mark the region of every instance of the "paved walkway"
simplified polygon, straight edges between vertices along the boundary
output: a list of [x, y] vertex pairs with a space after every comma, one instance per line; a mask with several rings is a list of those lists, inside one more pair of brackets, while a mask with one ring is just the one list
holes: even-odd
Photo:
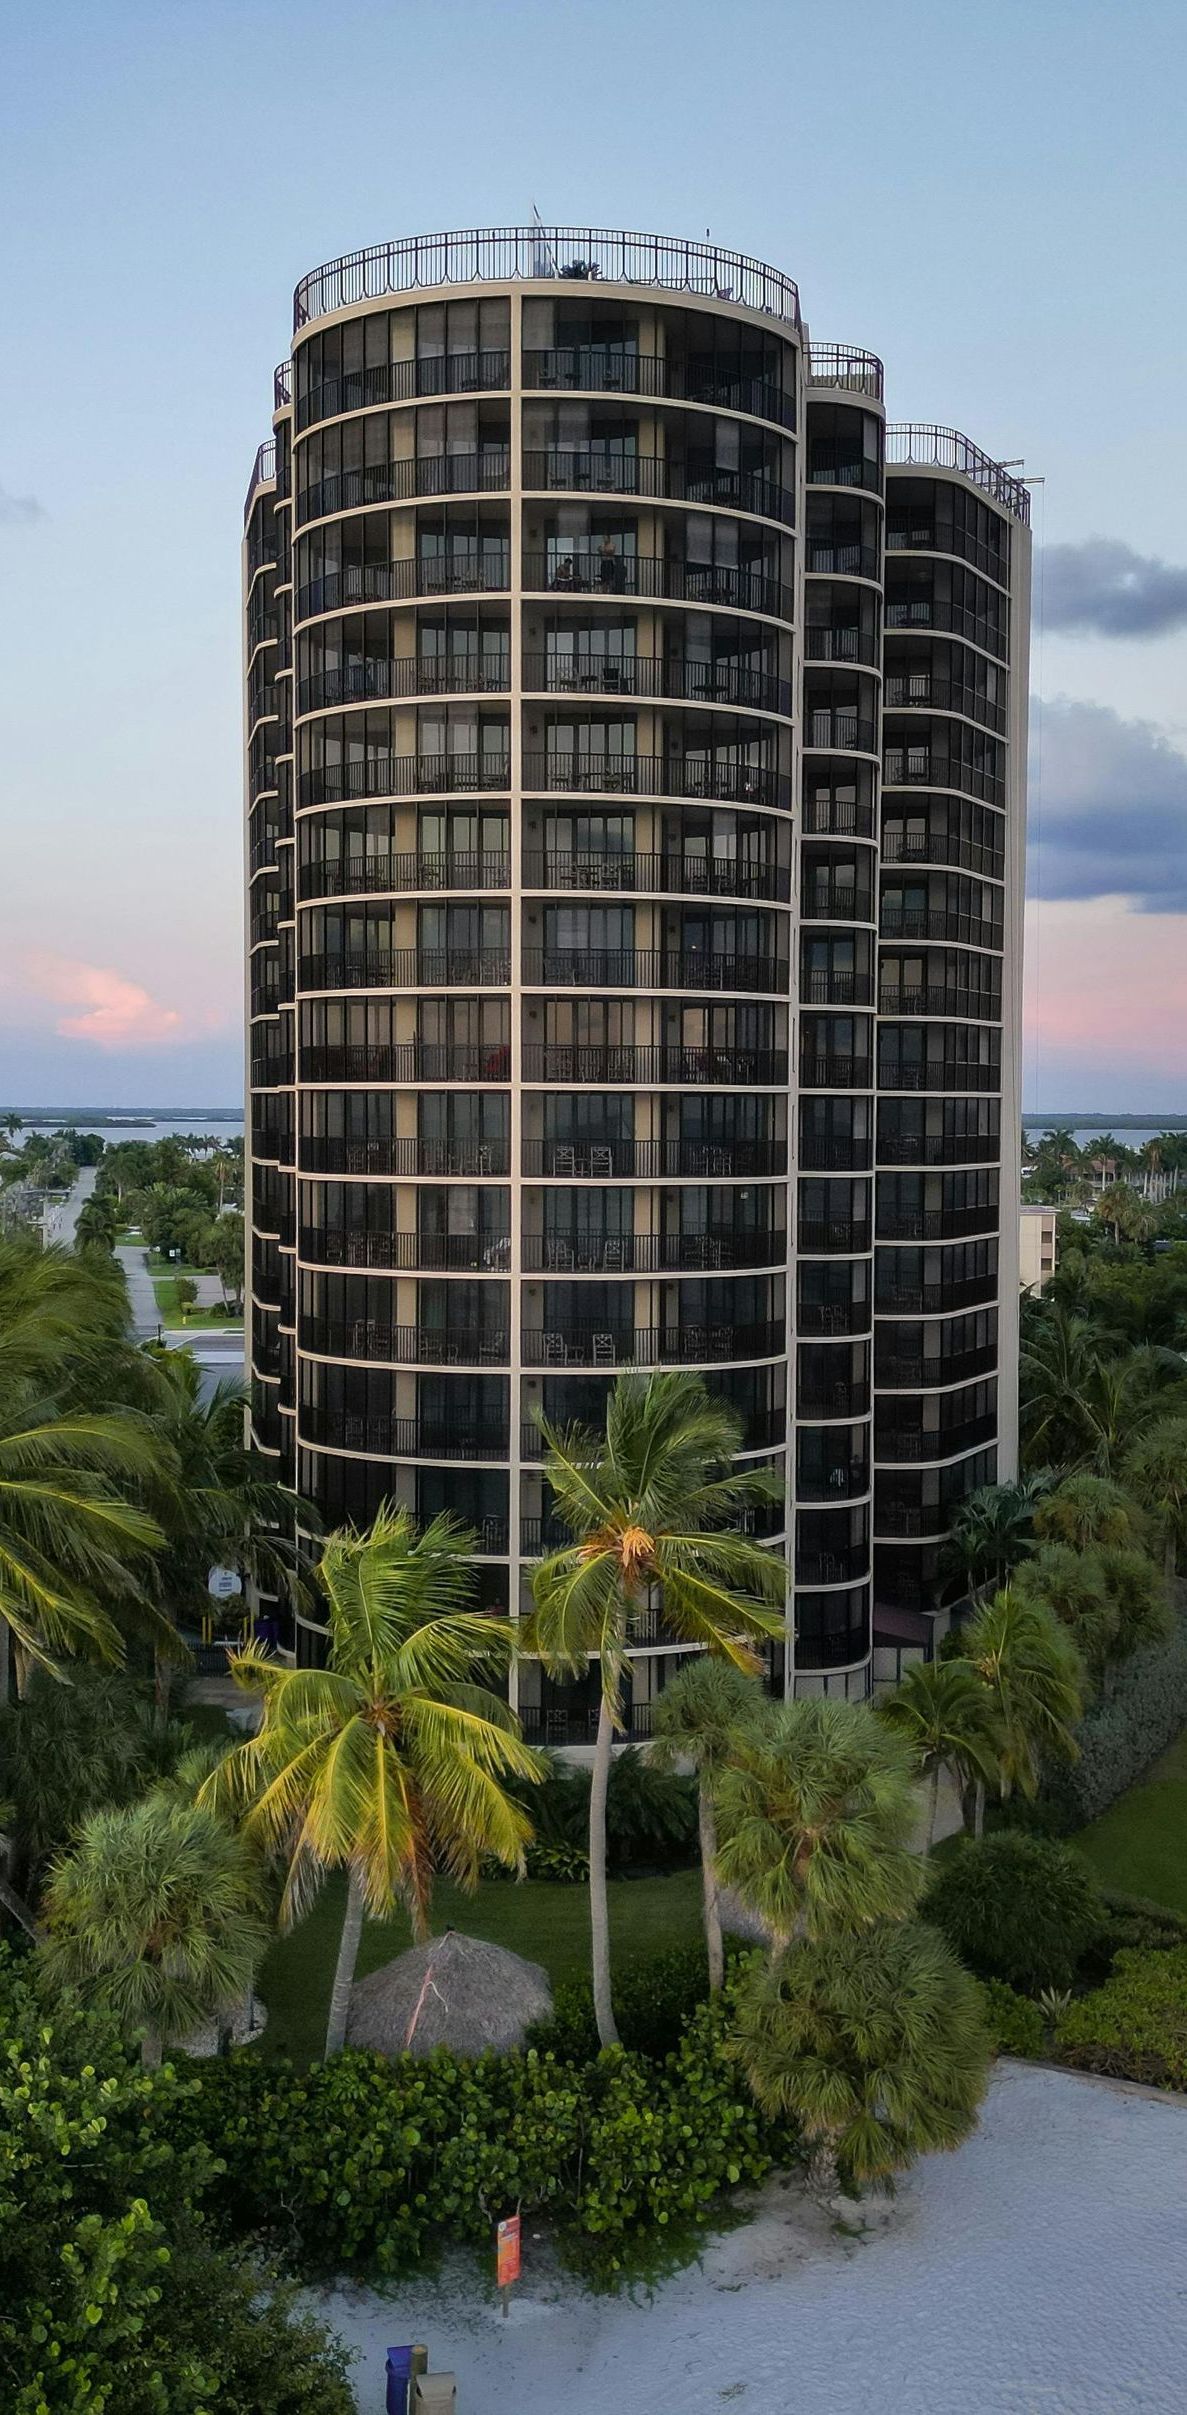
[[68, 1247], [73, 1245], [79, 1212], [94, 1188], [97, 1168], [90, 1167], [79, 1170], [74, 1186], [65, 1200], [47, 1210], [44, 1227], [44, 1237], [47, 1244]]
[[154, 1289], [145, 1264], [144, 1245], [139, 1243], [118, 1245], [115, 1254], [125, 1272], [133, 1322], [137, 1334], [143, 1338], [156, 1338], [161, 1322]]

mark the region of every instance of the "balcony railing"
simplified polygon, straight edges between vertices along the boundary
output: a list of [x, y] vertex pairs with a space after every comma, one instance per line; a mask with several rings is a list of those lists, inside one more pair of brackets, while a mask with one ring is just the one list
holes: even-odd
[[826, 486], [860, 490], [877, 495], [882, 492], [883, 478], [879, 463], [859, 453], [832, 450], [813, 444], [809, 449], [807, 480], [810, 487]]
[[768, 671], [726, 661], [703, 662], [642, 654], [578, 654], [526, 656], [523, 671], [524, 690], [546, 694], [624, 696], [768, 711], [788, 718], [794, 709], [791, 684]]
[[1002, 1014], [1001, 997], [989, 991], [946, 988], [940, 985], [919, 987], [898, 985], [883, 987], [879, 993], [879, 1011], [884, 1017], [931, 1016], [963, 1021], [978, 1020], [1000, 1022]]
[[853, 664], [873, 668], [880, 667], [880, 652], [876, 630], [872, 628], [864, 630], [855, 625], [835, 626], [809, 623], [805, 632], [805, 656], [808, 661]]
[[431, 1418], [365, 1416], [302, 1403], [298, 1410], [299, 1439], [344, 1451], [389, 1457], [498, 1462], [507, 1458], [508, 1430], [505, 1423], [468, 1424], [459, 1404], [459, 1414], [446, 1421]]
[[791, 876], [788, 868], [773, 862], [756, 862], [734, 855], [651, 854], [580, 851], [548, 854], [530, 851], [524, 857], [524, 882], [530, 888], [624, 894], [708, 896], [769, 903], [790, 901]]
[[462, 754], [429, 753], [403, 756], [381, 754], [335, 764], [325, 764], [300, 773], [297, 798], [302, 808], [386, 796], [462, 794], [506, 790], [510, 783], [510, 754]]
[[302, 1317], [298, 1335], [303, 1350], [334, 1359], [375, 1363], [484, 1368], [507, 1365], [509, 1342], [508, 1330], [476, 1331], [472, 1326], [453, 1331], [414, 1325], [386, 1325], [374, 1320], [333, 1321], [316, 1317]]
[[812, 1254], [842, 1253], [861, 1255], [872, 1248], [873, 1229], [869, 1218], [816, 1218], [801, 1215], [798, 1225], [798, 1247], [801, 1253]]
[[[785, 1410], [772, 1406], [742, 1412], [743, 1429], [742, 1452], [748, 1453], [782, 1448], [787, 1439]], [[545, 1446], [539, 1428], [531, 1423], [523, 1423], [520, 1437], [520, 1457], [526, 1463], [539, 1463], [545, 1458]]]
[[[871, 972], [831, 971], [802, 971], [800, 978], [800, 999], [802, 1004], [814, 1006], [844, 1006], [871, 1007], [874, 995], [874, 978]], [[803, 919], [840, 919], [835, 916], [817, 913], [817, 901], [812, 899], [805, 908]]]
[[877, 753], [877, 731], [875, 722], [847, 709], [827, 710], [809, 708], [805, 716], [804, 745], [806, 749], [831, 752], [863, 752], [871, 755]]
[[631, 1330], [569, 1323], [561, 1330], [526, 1328], [521, 1335], [524, 1364], [537, 1367], [598, 1367], [714, 1364], [757, 1360], [784, 1354], [787, 1349], [787, 1326], [782, 1319], [750, 1324], [691, 1324]]
[[1004, 856], [1001, 848], [984, 845], [939, 831], [924, 833], [883, 833], [882, 860], [884, 864], [905, 863], [955, 868], [998, 880], [1004, 878]]
[[[274, 482], [276, 473], [276, 441], [274, 437], [266, 440], [258, 447], [247, 487], [244, 508], [244, 525], [248, 523], [258, 489], [263, 485]], [[258, 565], [249, 552], [249, 566], [254, 570]]]
[[870, 1543], [865, 1541], [832, 1550], [816, 1551], [797, 1549], [795, 1557], [795, 1579], [797, 1586], [826, 1586], [852, 1582], [868, 1574], [870, 1563]]
[[997, 1439], [997, 1413], [992, 1412], [948, 1429], [924, 1430], [917, 1427], [875, 1428], [875, 1458], [879, 1464], [941, 1463]]
[[509, 1144], [506, 1139], [454, 1140], [387, 1138], [360, 1140], [304, 1135], [299, 1142], [301, 1171], [361, 1176], [376, 1175], [441, 1178], [446, 1177], [481, 1178], [507, 1176], [509, 1169]]
[[873, 1089], [874, 1085], [874, 1067], [872, 1058], [867, 1056], [857, 1057], [839, 1053], [826, 1055], [804, 1051], [800, 1059], [800, 1082], [802, 1087], [825, 1090]]
[[640, 754], [607, 755], [560, 752], [527, 754], [524, 766], [524, 786], [533, 791], [647, 795], [752, 804], [790, 811], [790, 779], [763, 766], [734, 762], [710, 763], [694, 757], [682, 759]]
[[495, 444], [473, 452], [400, 459], [337, 473], [307, 486], [297, 497], [297, 522], [300, 527], [316, 520], [377, 505], [390, 505], [437, 496], [508, 491], [510, 480], [510, 450], [506, 444]]
[[951, 1059], [933, 1059], [921, 1064], [907, 1064], [882, 1061], [879, 1066], [878, 1087], [884, 1093], [926, 1092], [974, 1094], [999, 1091], [1002, 1078], [1000, 1066], [962, 1063]]
[[730, 468], [712, 463], [692, 468], [668, 456], [612, 451], [593, 444], [524, 451], [523, 480], [527, 492], [605, 493], [649, 499], [677, 501], [695, 507], [708, 505], [795, 526], [795, 493], [762, 472]]
[[477, 948], [405, 948], [303, 956], [298, 965], [298, 987], [318, 991], [373, 987], [379, 988], [508, 985], [510, 978], [510, 956], [505, 950]]
[[861, 1498], [870, 1488], [871, 1466], [868, 1458], [856, 1457], [835, 1462], [826, 1469], [814, 1473], [798, 1472], [796, 1490], [797, 1500], [802, 1503], [825, 1504], [839, 1500]]
[[797, 1415], [810, 1421], [860, 1418], [869, 1412], [871, 1396], [870, 1378], [866, 1376], [844, 1380], [818, 1381], [809, 1372], [800, 1376], [797, 1392]]
[[511, 861], [509, 855], [492, 852], [439, 853], [395, 852], [348, 856], [302, 864], [299, 874], [302, 901], [365, 894], [453, 891], [464, 892], [504, 890], [510, 887]]
[[810, 778], [805, 789], [802, 810], [802, 828], [805, 836], [823, 836], [846, 839], [873, 839], [876, 835], [874, 811], [871, 803], [855, 802], [827, 796], [819, 797], [812, 793]]
[[630, 553], [605, 553], [600, 545], [576, 539], [562, 555], [526, 554], [523, 566], [524, 590], [564, 594], [593, 592], [607, 596], [683, 602], [758, 613], [786, 621], [794, 620], [794, 590], [762, 571], [726, 564], [711, 564]]
[[880, 1134], [876, 1146], [876, 1163], [885, 1166], [919, 1168], [996, 1163], [1001, 1155], [1000, 1134], [961, 1134], [939, 1133], [909, 1134]]
[[999, 1202], [995, 1201], [981, 1205], [933, 1209], [880, 1209], [877, 1218], [878, 1239], [889, 1241], [924, 1241], [960, 1239], [972, 1235], [990, 1233], [997, 1231], [1000, 1212]]
[[870, 582], [880, 582], [882, 571], [880, 548], [859, 542], [848, 543], [814, 538], [809, 534], [806, 549], [806, 568], [810, 575], [857, 578]]
[[732, 1143], [711, 1144], [694, 1140], [645, 1140], [609, 1139], [604, 1142], [527, 1139], [522, 1143], [524, 1175], [565, 1181], [626, 1179], [648, 1181], [677, 1178], [710, 1181], [784, 1176], [786, 1172], [786, 1142], [781, 1140], [742, 1140]]
[[505, 693], [509, 687], [510, 653], [486, 655], [474, 651], [464, 655], [390, 658], [376, 657], [313, 674], [298, 683], [297, 710], [301, 714], [362, 702], [462, 694]]
[[875, 1360], [875, 1382], [880, 1392], [896, 1389], [910, 1391], [946, 1389], [997, 1371], [998, 1343], [995, 1339], [975, 1348], [940, 1356], [896, 1352], [877, 1348]]
[[1030, 497], [1028, 488], [957, 430], [916, 423], [899, 423], [886, 428], [887, 460], [900, 465], [916, 465], [956, 471], [986, 492], [994, 503], [1028, 526], [1030, 521]]
[[707, 242], [599, 228], [546, 226], [538, 222], [528, 226], [501, 227], [411, 237], [345, 255], [304, 276], [294, 294], [294, 330], [324, 315], [363, 301], [450, 284], [555, 279], [568, 282], [598, 281], [641, 288], [652, 287], [739, 305], [800, 329], [799, 298], [794, 282], [768, 265]]
[[509, 543], [501, 549], [350, 565], [309, 582], [297, 593], [296, 618], [300, 621], [323, 614], [379, 603], [403, 602], [461, 594], [506, 592], [509, 588], [510, 566]]
[[923, 941], [937, 940], [1001, 951], [1004, 943], [1003, 925], [949, 909], [918, 911], [900, 908], [884, 899], [881, 910], [880, 935], [887, 940]]
[[303, 1082], [354, 1082], [384, 1084], [436, 1084], [457, 1082], [485, 1085], [509, 1082], [512, 1058], [509, 1046], [419, 1042], [385, 1044], [343, 1043], [321, 1046], [302, 1046], [300, 1059]]
[[801, 1300], [797, 1307], [796, 1324], [800, 1338], [842, 1338], [868, 1334], [872, 1323], [872, 1303], [867, 1297], [839, 1302], [817, 1303]]
[[523, 951], [523, 976], [525, 983], [561, 987], [675, 989], [698, 991], [760, 993], [787, 997], [790, 967], [774, 957], [741, 956], [708, 950], [590, 950], [526, 946]]
[[801, 1134], [798, 1162], [802, 1172], [869, 1172], [873, 1158], [873, 1135], [818, 1135], [808, 1132]]
[[682, 1088], [745, 1086], [785, 1088], [789, 1067], [787, 1051], [671, 1046], [642, 1047], [547, 1043], [526, 1045], [523, 1051], [523, 1079], [528, 1082], [558, 1083], [568, 1087], [677, 1085]]
[[643, 354], [622, 345], [597, 344], [524, 351], [523, 384], [530, 389], [625, 393], [649, 398], [689, 402], [728, 412], [761, 418], [787, 429], [795, 429], [794, 395], [760, 377], [736, 378], [699, 371], [674, 358]]
[[323, 381], [298, 397], [296, 420], [298, 433], [324, 420], [366, 409], [427, 398], [466, 393], [506, 391], [510, 383], [510, 353], [504, 348], [444, 353], [417, 359], [382, 363]]
[[912, 672], [908, 674], [889, 674], [884, 681], [884, 706], [894, 710], [912, 709], [951, 712], [999, 734], [1004, 734], [1008, 722], [1005, 703], [990, 699], [972, 684], [952, 681], [925, 673]]
[[811, 342], [809, 349], [808, 381], [811, 386], [831, 387], [880, 401], [883, 393], [883, 363], [878, 357], [861, 348], [840, 344]]
[[885, 1271], [878, 1285], [875, 1305], [878, 1315], [900, 1315], [948, 1313], [994, 1302], [998, 1291], [998, 1271], [994, 1269], [981, 1274], [937, 1282], [921, 1281], [913, 1282]]
[[360, 1268], [414, 1273], [455, 1273], [506, 1272], [510, 1263], [509, 1236], [471, 1233], [439, 1234], [408, 1232], [343, 1230], [339, 1228], [302, 1227], [299, 1236], [299, 1255], [303, 1262], [315, 1266]]
[[583, 1230], [570, 1233], [524, 1234], [522, 1266], [528, 1273], [646, 1275], [744, 1271], [784, 1265], [787, 1255], [786, 1230], [773, 1228], [766, 1232], [725, 1230], [616, 1235], [600, 1235]]

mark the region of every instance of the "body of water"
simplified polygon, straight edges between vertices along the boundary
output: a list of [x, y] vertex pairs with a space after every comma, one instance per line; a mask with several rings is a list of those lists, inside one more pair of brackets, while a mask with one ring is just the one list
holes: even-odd
[[1187, 1131], [1187, 1121], [1181, 1117], [1129, 1127], [1118, 1119], [1104, 1116], [1088, 1121], [1050, 1117], [1039, 1118], [1028, 1115], [1021, 1120], [1027, 1137], [1033, 1141], [1046, 1131], [1067, 1129], [1079, 1147], [1089, 1140], [1108, 1133], [1128, 1148], [1136, 1148], [1168, 1131]]
[[[99, 1131], [109, 1145], [125, 1140], [156, 1142], [168, 1136], [210, 1135], [227, 1140], [244, 1136], [244, 1118], [241, 1110], [208, 1110], [204, 1112], [167, 1112], [93, 1108], [73, 1110], [26, 1110], [23, 1128], [52, 1130], [67, 1125], [82, 1131]], [[20, 1135], [15, 1136], [19, 1147]]]

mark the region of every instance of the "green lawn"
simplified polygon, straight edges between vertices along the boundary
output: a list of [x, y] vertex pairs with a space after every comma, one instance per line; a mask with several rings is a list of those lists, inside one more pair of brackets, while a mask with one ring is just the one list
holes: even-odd
[[242, 1331], [242, 1318], [232, 1314], [216, 1314], [206, 1309], [194, 1307], [184, 1317], [177, 1296], [177, 1274], [163, 1275], [152, 1272], [151, 1277], [161, 1322], [173, 1329], [197, 1330]]
[[[502, 1945], [546, 1966], [554, 1983], [586, 1976], [589, 1958], [588, 1897], [585, 1887], [532, 1881], [491, 1882], [469, 1897], [442, 1881], [434, 1891], [433, 1928], [438, 1931], [452, 1926]], [[310, 1913], [289, 1936], [275, 1941], [265, 1958], [258, 1985], [270, 2013], [263, 2046], [268, 2053], [287, 2053], [304, 2062], [321, 2052], [342, 1915], [344, 1882], [338, 1877], [328, 1882]], [[612, 1941], [615, 1960], [622, 1963], [696, 1940], [700, 1933], [701, 1881], [698, 1868], [661, 1878], [610, 1883]], [[389, 1923], [366, 1922], [357, 1972], [362, 1977], [404, 1949], [412, 1941], [405, 1917]]]
[[1103, 1816], [1070, 1840], [1084, 1853], [1103, 1883], [1122, 1892], [1148, 1897], [1187, 1915], [1187, 1730], [1150, 1770], [1146, 1778], [1117, 1801]]

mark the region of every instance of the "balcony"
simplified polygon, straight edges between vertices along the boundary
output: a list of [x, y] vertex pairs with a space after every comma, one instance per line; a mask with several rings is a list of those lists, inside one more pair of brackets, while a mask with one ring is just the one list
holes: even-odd
[[786, 1087], [788, 1075], [787, 1051], [669, 1046], [642, 1047], [545, 1044], [529, 1044], [523, 1048], [522, 1078], [527, 1082], [556, 1083], [569, 1088], [582, 1087], [675, 1085], [681, 1087]]
[[641, 1181], [684, 1179], [706, 1181], [786, 1176], [786, 1142], [782, 1140], [740, 1140], [729, 1144], [677, 1139], [639, 1140], [628, 1139], [570, 1142], [548, 1139], [525, 1139], [522, 1145], [524, 1176], [567, 1181], [623, 1179]]
[[505, 790], [510, 786], [510, 754], [480, 754], [450, 755], [438, 753], [402, 756], [379, 754], [334, 764], [325, 764], [301, 772], [298, 783], [298, 803], [305, 807], [377, 798], [427, 794], [444, 796]]
[[387, 1325], [371, 1320], [334, 1321], [302, 1316], [298, 1334], [302, 1350], [333, 1359], [384, 1364], [412, 1364], [424, 1366], [458, 1366], [479, 1369], [507, 1366], [509, 1338], [507, 1329], [479, 1332], [470, 1327], [453, 1331], [409, 1325]]
[[327, 897], [455, 891], [466, 894], [510, 888], [511, 857], [496, 852], [443, 854], [438, 853], [392, 852], [312, 861], [301, 865], [299, 874], [302, 903]]
[[526, 984], [568, 988], [578, 985], [591, 989], [626, 988], [650, 991], [671, 989], [701, 992], [761, 994], [784, 998], [788, 996], [789, 964], [772, 957], [741, 956], [708, 950], [590, 950], [525, 946], [523, 950], [523, 979]]
[[884, 899], [881, 910], [880, 930], [883, 940], [925, 941], [930, 940], [948, 941], [1000, 951], [1004, 945], [1002, 924], [943, 909], [917, 912], [904, 910]]
[[407, 602], [444, 596], [507, 592], [510, 580], [509, 540], [501, 545], [463, 553], [350, 565], [309, 582], [298, 591], [295, 616], [298, 621], [367, 605]]
[[763, 806], [786, 812], [792, 808], [790, 779], [765, 767], [741, 762], [710, 763], [695, 757], [683, 759], [640, 754], [604, 755], [568, 752], [538, 753], [528, 753], [524, 765], [524, 788], [545, 794], [574, 792], [622, 795], [643, 795]]
[[527, 656], [523, 670], [524, 691], [551, 695], [574, 694], [652, 699], [766, 711], [790, 717], [794, 708], [791, 684], [767, 671], [728, 662], [679, 661], [668, 657], [621, 653], [598, 655]]
[[872, 1166], [873, 1144], [871, 1135], [820, 1136], [809, 1132], [801, 1134], [798, 1157], [799, 1171], [804, 1172], [868, 1172]]
[[815, 539], [809, 536], [806, 547], [806, 569], [810, 575], [857, 578], [867, 582], [880, 583], [882, 572], [880, 548], [859, 542], [849, 543]]
[[900, 986], [882, 986], [879, 995], [879, 1011], [884, 1016], [930, 1016], [967, 1021], [972, 1020], [1001, 1021], [1002, 1008], [1000, 996], [990, 991], [947, 988], [943, 986], [910, 987]]
[[445, 454], [380, 463], [330, 476], [305, 488], [297, 497], [297, 525], [304, 526], [315, 520], [378, 505], [392, 505], [419, 499], [449, 495], [506, 492], [510, 482], [510, 451], [508, 445], [494, 445], [465, 454]]
[[809, 486], [854, 489], [877, 495], [883, 492], [883, 475], [880, 463], [859, 453], [830, 450], [814, 442], [809, 446], [807, 476]]
[[873, 1229], [869, 1219], [847, 1218], [823, 1219], [801, 1216], [798, 1226], [798, 1248], [801, 1253], [816, 1255], [834, 1253], [858, 1255], [868, 1252], [873, 1246]]
[[[740, 1447], [743, 1454], [783, 1448], [787, 1439], [785, 1410], [780, 1406], [740, 1412], [743, 1420], [743, 1439]], [[521, 1427], [520, 1456], [525, 1463], [540, 1464], [546, 1456], [545, 1446], [539, 1428], [530, 1422]], [[743, 1528], [742, 1518], [732, 1521], [736, 1528]], [[771, 1531], [782, 1532], [781, 1523]]]
[[[839, 970], [801, 971], [800, 984], [800, 1000], [803, 1005], [820, 1006], [852, 1006], [868, 1008], [874, 1004], [874, 978], [871, 972]], [[816, 911], [817, 900], [813, 900], [804, 910], [803, 920], [827, 919]]]
[[868, 1457], [856, 1457], [849, 1460], [838, 1461], [818, 1473], [797, 1472], [796, 1489], [797, 1502], [815, 1505], [863, 1497], [870, 1489], [870, 1462]]
[[999, 1273], [995, 1269], [986, 1273], [938, 1282], [910, 1281], [901, 1277], [893, 1280], [888, 1270], [879, 1283], [875, 1302], [877, 1314], [894, 1316], [947, 1313], [997, 1301]]
[[378, 656], [314, 674], [298, 683], [297, 708], [299, 715], [356, 703], [449, 695], [503, 693], [509, 688], [510, 658], [508, 651], [487, 655], [474, 651], [464, 655], [390, 658]]
[[404, 1084], [466, 1083], [483, 1085], [510, 1081], [511, 1056], [509, 1047], [474, 1044], [424, 1044], [415, 1042], [396, 1044], [345, 1044], [318, 1047], [302, 1046], [300, 1056], [302, 1082]]
[[996, 1232], [1000, 1213], [998, 1201], [958, 1208], [878, 1210], [877, 1231], [879, 1241], [944, 1241], [960, 1239], [972, 1235]]
[[805, 750], [833, 752], [860, 752], [872, 755], [877, 753], [877, 732], [874, 720], [845, 709], [828, 711], [809, 708], [805, 716], [804, 737]]
[[1001, 880], [1004, 876], [1004, 854], [1002, 848], [985, 845], [942, 831], [924, 833], [900, 832], [882, 834], [882, 860], [884, 865], [904, 863], [961, 869], [985, 877]]
[[502, 949], [429, 949], [401, 948], [335, 955], [324, 954], [302, 957], [298, 967], [298, 985], [302, 990], [333, 991], [361, 988], [435, 988], [445, 986], [506, 986], [510, 980], [510, 955]]
[[846, 839], [854, 838], [871, 840], [876, 837], [875, 817], [872, 804], [848, 799], [815, 796], [806, 788], [802, 806], [802, 828], [804, 836], [819, 836]]
[[808, 1373], [800, 1376], [797, 1393], [797, 1417], [810, 1422], [859, 1419], [868, 1414], [871, 1402], [870, 1380], [868, 1376], [818, 1382]]
[[995, 1093], [1001, 1088], [1001, 1067], [985, 1064], [971, 1064], [936, 1058], [921, 1064], [909, 1064], [880, 1061], [877, 1087], [884, 1093], [931, 1092], [936, 1093], [953, 1092], [966, 1094]]
[[800, 1059], [800, 1087], [830, 1091], [860, 1089], [872, 1090], [874, 1085], [874, 1067], [872, 1058], [865, 1056], [856, 1057], [839, 1053], [827, 1055], [803, 1052]]
[[745, 416], [761, 418], [792, 431], [795, 425], [794, 395], [759, 377], [740, 379], [700, 372], [675, 359], [644, 354], [617, 345], [587, 345], [524, 351], [522, 384], [533, 390], [627, 393], [641, 397], [692, 403]]
[[430, 1418], [365, 1416], [302, 1403], [298, 1410], [298, 1440], [352, 1453], [399, 1458], [485, 1462], [506, 1461], [508, 1447], [507, 1423], [468, 1424], [462, 1414], [445, 1421]]
[[684, 503], [695, 507], [708, 505], [778, 522], [787, 527], [795, 526], [795, 493], [762, 473], [729, 468], [714, 464], [692, 469], [667, 456], [621, 452], [587, 445], [524, 451], [523, 484], [528, 493], [603, 493]]
[[510, 353], [505, 348], [442, 354], [417, 359], [383, 363], [320, 382], [299, 397], [296, 417], [297, 433], [323, 421], [365, 409], [448, 395], [506, 391], [510, 384]]
[[764, 572], [727, 564], [700, 563], [631, 553], [604, 554], [600, 545], [574, 539], [571, 549], [558, 557], [528, 552], [523, 561], [524, 591], [554, 593], [593, 593], [607, 597], [628, 596], [645, 600], [670, 601], [752, 612], [790, 622], [795, 616], [795, 591]]
[[856, 624], [836, 625], [809, 623], [805, 631], [805, 657], [807, 661], [858, 665], [874, 669], [880, 668], [880, 652], [876, 630], [872, 628], [863, 629]]
[[730, 1272], [783, 1266], [787, 1256], [787, 1234], [780, 1228], [758, 1233], [730, 1229], [647, 1234], [605, 1235], [575, 1229], [570, 1233], [524, 1234], [522, 1263], [525, 1273], [641, 1275]]
[[301, 1137], [299, 1163], [302, 1171], [353, 1176], [390, 1176], [482, 1179], [507, 1176], [509, 1169], [509, 1142], [505, 1139], [475, 1140], [449, 1140], [402, 1138], [380, 1138], [361, 1140], [306, 1135]]
[[994, 1339], [975, 1348], [933, 1356], [876, 1349], [875, 1382], [880, 1391], [899, 1389], [913, 1391], [946, 1389], [997, 1371], [999, 1343]]
[[879, 357], [862, 349], [846, 345], [812, 342], [809, 349], [808, 381], [811, 386], [833, 388], [881, 401], [883, 392], [883, 364]]
[[732, 855], [716, 855], [573, 852], [554, 853], [528, 852], [524, 860], [524, 880], [527, 888], [620, 894], [707, 896], [768, 903], [789, 903], [792, 879], [789, 868], [772, 862], [763, 863]]
[[796, 1314], [797, 1331], [801, 1339], [859, 1337], [869, 1334], [872, 1322], [872, 1305], [868, 1297], [837, 1302], [816, 1303], [802, 1300], [798, 1303]]
[[749, 1324], [690, 1324], [631, 1330], [569, 1324], [562, 1330], [525, 1328], [521, 1337], [524, 1365], [548, 1368], [557, 1367], [692, 1366], [757, 1360], [786, 1354], [788, 1329], [783, 1319]]
[[863, 1541], [837, 1549], [822, 1551], [797, 1550], [795, 1555], [794, 1578], [797, 1586], [826, 1586], [851, 1582], [867, 1575], [870, 1567], [870, 1543]]
[[510, 1262], [510, 1243], [508, 1235], [464, 1233], [448, 1234], [421, 1234], [392, 1230], [365, 1231], [302, 1227], [297, 1246], [302, 1263], [314, 1266], [420, 1273], [506, 1272]]
[[973, 684], [952, 680], [925, 672], [890, 673], [885, 679], [883, 700], [886, 709], [939, 711], [956, 714], [1003, 736], [1007, 726], [1006, 704], [989, 698]]
[[997, 1163], [1001, 1154], [1000, 1134], [967, 1134], [935, 1133], [911, 1134], [880, 1134], [876, 1148], [876, 1162], [881, 1166], [916, 1168], [963, 1166]]
[[[523, 1740], [529, 1744], [555, 1750], [595, 1744], [600, 1714], [596, 1707], [582, 1706], [542, 1708], [534, 1705], [522, 1705], [518, 1713]], [[620, 1713], [623, 1724], [615, 1733], [616, 1743], [634, 1745], [649, 1742], [653, 1734], [653, 1703], [623, 1705]]]
[[875, 1458], [880, 1466], [889, 1464], [940, 1463], [994, 1441], [997, 1435], [996, 1411], [946, 1429], [922, 1429], [918, 1427], [878, 1427], [875, 1431]]

